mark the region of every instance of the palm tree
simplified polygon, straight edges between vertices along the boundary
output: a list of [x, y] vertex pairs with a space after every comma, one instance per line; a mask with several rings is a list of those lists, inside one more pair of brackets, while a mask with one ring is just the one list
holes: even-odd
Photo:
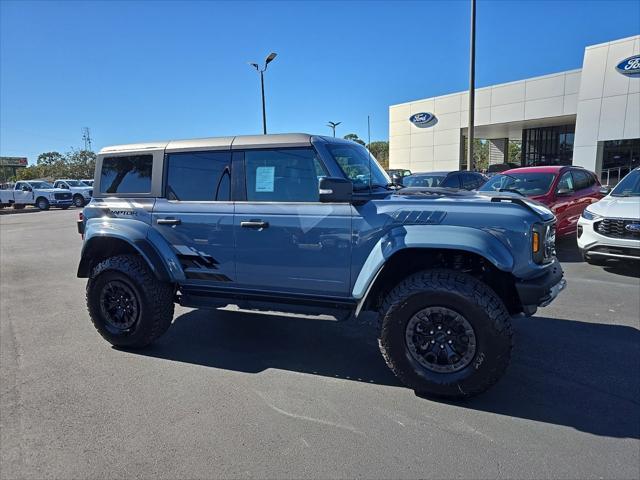
[[337, 136], [335, 134], [336, 127], [342, 123], [343, 122], [335, 122], [329, 121], [327, 125], [327, 126], [331, 128], [333, 132], [333, 137]]

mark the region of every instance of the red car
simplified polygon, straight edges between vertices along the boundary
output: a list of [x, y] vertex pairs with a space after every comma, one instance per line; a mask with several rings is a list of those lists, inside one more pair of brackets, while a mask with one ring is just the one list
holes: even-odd
[[583, 210], [590, 204], [599, 200], [604, 196], [600, 182], [595, 174], [581, 167], [565, 166], [541, 166], [539, 167], [526, 167], [507, 170], [490, 178], [479, 190], [491, 192], [511, 192], [520, 194], [542, 203], [549, 207], [557, 217], [557, 236], [563, 236], [575, 234], [578, 220]]

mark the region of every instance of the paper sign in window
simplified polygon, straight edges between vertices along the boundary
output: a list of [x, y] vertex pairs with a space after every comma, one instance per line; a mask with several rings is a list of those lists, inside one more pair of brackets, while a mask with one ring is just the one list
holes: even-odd
[[274, 192], [274, 188], [275, 166], [265, 166], [261, 167], [256, 167], [256, 175], [255, 192]]

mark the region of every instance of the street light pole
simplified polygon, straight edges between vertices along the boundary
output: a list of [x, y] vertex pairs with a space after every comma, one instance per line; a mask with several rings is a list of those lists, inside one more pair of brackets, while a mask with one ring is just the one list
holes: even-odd
[[264, 84], [264, 80], [263, 71], [260, 71], [261, 86], [262, 106], [263, 128], [263, 134], [265, 135], [267, 134], [266, 119], [266, 108], [265, 101]]
[[342, 123], [343, 122], [335, 122], [329, 121], [327, 125], [327, 126], [331, 128], [333, 132], [333, 137], [337, 136], [335, 134], [336, 127]]
[[266, 57], [264, 67], [261, 69], [257, 63], [248, 63], [252, 66], [260, 73], [261, 89], [262, 106], [263, 128], [263, 134], [266, 135], [267, 133], [266, 118], [266, 107], [264, 85], [264, 72], [266, 71], [268, 64], [278, 55], [273, 52]]
[[476, 0], [471, 0], [471, 15], [470, 38], [470, 54], [469, 77], [469, 109], [468, 120], [469, 118], [468, 131], [467, 160], [467, 170], [471, 170], [473, 155], [474, 131], [474, 121], [475, 89], [475, 34], [476, 12]]

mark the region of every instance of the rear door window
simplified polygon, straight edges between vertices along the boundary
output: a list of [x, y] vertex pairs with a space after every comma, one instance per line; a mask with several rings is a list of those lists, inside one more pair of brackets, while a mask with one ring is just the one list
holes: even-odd
[[461, 187], [460, 180], [460, 176], [457, 174], [452, 174], [447, 177], [439, 186], [442, 187], [455, 188], [459, 189]]
[[231, 153], [227, 151], [222, 152], [189, 152], [169, 154], [167, 158], [167, 171], [166, 196], [167, 200], [186, 201], [230, 201], [231, 171]]
[[573, 170], [573, 175], [575, 183], [575, 189], [580, 190], [585, 189], [591, 187], [595, 182], [594, 178], [587, 172], [579, 170]]
[[102, 164], [100, 186], [102, 193], [112, 194], [129, 193], [142, 194], [151, 192], [151, 186], [153, 155], [132, 155], [134, 156], [105, 157]]
[[462, 178], [463, 184], [463, 188], [468, 190], [472, 190], [478, 187], [478, 183], [475, 175], [471, 173], [464, 173], [460, 175]]

